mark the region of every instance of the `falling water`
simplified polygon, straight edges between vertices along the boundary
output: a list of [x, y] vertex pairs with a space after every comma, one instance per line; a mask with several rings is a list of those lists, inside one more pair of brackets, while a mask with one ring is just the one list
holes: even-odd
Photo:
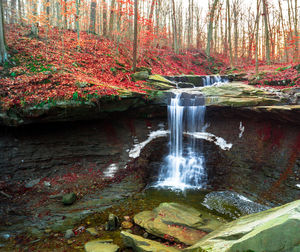
[[[165, 161], [161, 168], [157, 184], [158, 187], [166, 187], [184, 190], [188, 188], [205, 188], [207, 176], [205, 168], [205, 158], [203, 152], [203, 146], [192, 137], [193, 133], [205, 131], [205, 120], [204, 122], [206, 108], [203, 101], [201, 102], [198, 97], [192, 96], [187, 97], [179, 90], [171, 99], [170, 103], [168, 106], [168, 121], [170, 134], [169, 149], [169, 153], [165, 160]], [[215, 76], [213, 77], [207, 76], [203, 81], [204, 86], [211, 85], [216, 82], [225, 82], [227, 81]], [[185, 132], [189, 134], [184, 135]]]
[[190, 102], [189, 106], [183, 106], [184, 99], [181, 99], [181, 93], [177, 93], [172, 99], [168, 108], [168, 118], [170, 133], [170, 149], [169, 154], [166, 158], [165, 163], [161, 168], [158, 185], [164, 187], [169, 187], [182, 189], [195, 187], [200, 188], [204, 187], [206, 178], [205, 167], [205, 159], [202, 150], [202, 146], [197, 146], [195, 138], [189, 138], [187, 142], [183, 142], [184, 136], [184, 132], [188, 132], [193, 133], [202, 131], [204, 127], [205, 106], [196, 105], [197, 101], [195, 97]]

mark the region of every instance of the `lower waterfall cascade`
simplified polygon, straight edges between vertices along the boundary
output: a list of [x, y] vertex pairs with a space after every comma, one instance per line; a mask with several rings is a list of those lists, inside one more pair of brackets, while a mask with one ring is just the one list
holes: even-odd
[[[168, 124], [170, 134], [169, 143], [169, 153], [166, 157], [162, 166], [161, 166], [156, 187], [167, 187], [173, 189], [185, 190], [186, 189], [200, 189], [206, 187], [207, 175], [205, 167], [205, 159], [203, 151], [203, 147], [201, 143], [197, 142], [193, 134], [201, 132], [205, 132], [206, 128], [205, 121], [205, 114], [206, 108], [204, 100], [197, 97], [192, 97], [188, 99], [183, 95], [184, 89], [178, 89], [173, 94], [173, 95], [168, 106]], [[206, 86], [221, 82], [227, 82], [227, 79], [223, 79], [218, 76], [206, 76], [203, 80], [203, 85]]]

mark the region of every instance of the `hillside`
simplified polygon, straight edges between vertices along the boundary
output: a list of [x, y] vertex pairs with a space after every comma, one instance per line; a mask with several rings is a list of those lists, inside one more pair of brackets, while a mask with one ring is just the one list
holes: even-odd
[[[123, 40], [118, 46], [116, 42], [103, 37], [81, 32], [81, 45], [77, 46], [77, 34], [72, 31], [62, 31], [55, 29], [47, 30], [42, 28], [37, 39], [29, 37], [30, 28], [17, 25], [8, 27], [7, 40], [11, 56], [10, 63], [1, 68], [1, 77], [0, 96], [2, 109], [26, 107], [28, 105], [41, 105], [63, 100], [96, 100], [101, 97], [113, 98], [129, 92], [139, 93], [147, 97], [147, 92], [152, 88], [139, 81], [135, 82], [131, 80], [132, 52], [131, 43]], [[200, 75], [213, 73], [215, 65], [222, 66], [222, 61], [217, 63], [208, 61], [204, 53], [200, 51], [186, 51], [176, 55], [170, 48], [151, 48], [139, 51], [138, 64], [139, 69], [145, 67], [154, 74], [172, 75], [187, 74], [193, 74]]]

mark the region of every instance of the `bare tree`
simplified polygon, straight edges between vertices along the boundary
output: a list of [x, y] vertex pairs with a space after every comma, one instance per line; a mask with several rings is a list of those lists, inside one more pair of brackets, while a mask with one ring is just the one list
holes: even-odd
[[262, 0], [263, 4], [263, 10], [264, 22], [265, 28], [264, 26], [265, 36], [265, 40], [266, 52], [266, 56], [267, 64], [269, 65], [271, 64], [270, 55], [270, 37], [268, 23], [269, 25], [269, 20], [268, 7], [267, 0]]
[[220, 0], [214, 0], [213, 5], [210, 11], [209, 19], [208, 30], [207, 39], [206, 54], [209, 58], [210, 57], [211, 45], [212, 38], [213, 32], [214, 12], [215, 14], [216, 7], [219, 1]]
[[115, 4], [115, 0], [112, 0], [111, 4], [110, 13], [109, 28], [110, 35], [113, 36], [113, 32], [114, 18], [114, 12]]
[[33, 1], [32, 4], [32, 14], [33, 18], [31, 26], [31, 35], [34, 37], [38, 37], [39, 31], [39, 26], [37, 14], [37, 5], [36, 1]]
[[177, 32], [176, 15], [176, 9], [175, 2], [176, 1], [172, 0], [172, 11], [173, 9], [172, 17], [173, 31], [174, 49], [175, 53], [178, 53], [179, 50], [178, 45], [178, 36]]
[[6, 45], [4, 29], [4, 15], [2, 1], [0, 3], [0, 63], [3, 63], [8, 61], [8, 54], [6, 49]]
[[232, 50], [231, 33], [231, 23], [230, 14], [231, 16], [230, 9], [230, 5], [229, 0], [227, 0], [226, 4], [227, 8], [227, 14], [228, 30], [228, 43], [229, 47], [230, 61], [230, 65], [232, 69], [233, 67], [233, 61]]
[[11, 0], [10, 3], [11, 3], [10, 7], [11, 11], [10, 23], [16, 23], [16, 9], [17, 11], [16, 4], [16, 0]]
[[234, 20], [233, 18], [234, 30], [234, 59], [235, 65], [237, 64], [238, 54], [238, 40], [239, 36], [238, 29], [238, 23], [240, 12], [240, 0], [234, 0], [233, 5], [233, 14]]
[[135, 0], [134, 5], [134, 35], [133, 52], [133, 71], [136, 71], [137, 60], [137, 56], [138, 38], [138, 0]]
[[102, 0], [103, 10], [103, 36], [107, 36], [107, 5], [105, 0]]
[[93, 0], [91, 3], [90, 18], [90, 25], [89, 30], [90, 32], [95, 34], [96, 33], [95, 29], [96, 25], [96, 10], [97, 4], [95, 0]]
[[18, 0], [18, 14], [21, 26], [22, 25], [23, 27], [23, 23], [22, 10], [23, 5], [21, 0]]
[[76, 4], [76, 8], [75, 23], [77, 33], [78, 45], [79, 47], [80, 37], [80, 29], [79, 25], [80, 11], [80, 0], [76, 0], [75, 2]]
[[255, 70], [257, 76], [258, 74], [258, 51], [259, 35], [259, 28], [260, 12], [260, 4], [261, 0], [257, 0], [257, 5], [256, 22], [256, 35], [255, 52]]

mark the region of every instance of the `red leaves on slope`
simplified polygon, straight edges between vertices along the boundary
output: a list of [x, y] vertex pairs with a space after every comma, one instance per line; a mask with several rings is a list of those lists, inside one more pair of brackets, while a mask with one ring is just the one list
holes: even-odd
[[[17, 51], [13, 58], [18, 65], [9, 69], [9, 76], [0, 79], [0, 95], [2, 108], [7, 109], [13, 106], [23, 106], [70, 99], [81, 100], [88, 100], [104, 96], [116, 96], [127, 91], [145, 94], [149, 87], [142, 82], [135, 82], [131, 80], [132, 48], [131, 43], [126, 40], [119, 44], [118, 51], [115, 43], [111, 40], [82, 32], [80, 36], [80, 49], [77, 48], [77, 34], [72, 31], [62, 31], [55, 29], [46, 30], [41, 27], [39, 40], [26, 37], [30, 29], [15, 25], [8, 27], [7, 40], [9, 47]], [[168, 48], [160, 49], [148, 47], [139, 49], [139, 66], [146, 66], [151, 68], [153, 73], [169, 75], [182, 74], [205, 74], [210, 65], [203, 58], [200, 63], [192, 52], [186, 52], [176, 55]]]

